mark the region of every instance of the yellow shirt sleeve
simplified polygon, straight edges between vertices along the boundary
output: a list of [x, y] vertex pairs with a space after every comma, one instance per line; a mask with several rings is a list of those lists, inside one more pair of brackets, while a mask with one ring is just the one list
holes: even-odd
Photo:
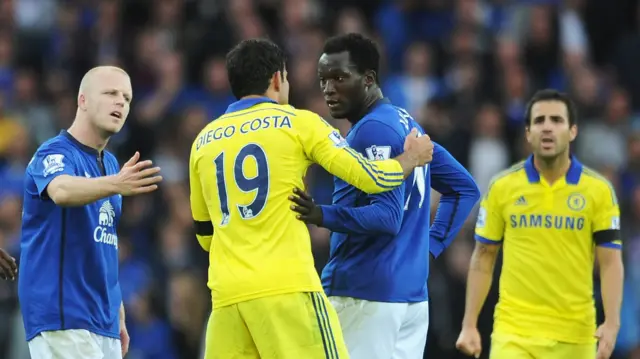
[[[599, 191], [594, 196], [597, 202], [594, 207], [594, 217], [592, 225], [592, 232], [594, 233], [611, 230], [616, 231], [620, 231], [620, 211], [616, 194], [612, 186], [607, 182], [605, 182]], [[622, 245], [620, 238], [612, 241], [597, 244], [607, 246], [618, 248]]]
[[307, 157], [312, 161], [319, 164], [330, 173], [340, 178], [346, 182], [363, 191], [372, 194], [388, 191], [398, 187], [404, 180], [403, 170], [399, 162], [393, 159], [378, 161], [370, 161], [351, 148], [337, 130], [325, 121], [318, 115], [312, 112], [299, 110], [301, 130], [299, 136]]
[[192, 215], [194, 222], [197, 240], [203, 249], [208, 252], [210, 250], [211, 242], [213, 235], [213, 225], [209, 214], [207, 205], [204, 196], [198, 171], [194, 145], [192, 148], [190, 157], [189, 166], [190, 194], [190, 204]]
[[492, 183], [483, 198], [481, 202], [476, 224], [475, 233], [475, 237], [479, 242], [491, 244], [498, 244], [503, 240], [505, 225], [504, 219], [502, 215], [502, 209], [497, 199], [500, 197], [499, 188]]

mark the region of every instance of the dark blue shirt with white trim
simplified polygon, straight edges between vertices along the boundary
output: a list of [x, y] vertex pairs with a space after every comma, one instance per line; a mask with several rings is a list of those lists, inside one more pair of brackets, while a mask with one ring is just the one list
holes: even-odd
[[[323, 213], [323, 226], [333, 231], [330, 244], [330, 258], [322, 273], [322, 283], [327, 296], [342, 296], [381, 302], [397, 302], [408, 303], [428, 300], [427, 280], [429, 273], [429, 252], [436, 258], [453, 241], [480, 196], [477, 185], [467, 170], [440, 145], [435, 144], [433, 161], [426, 166], [416, 168], [400, 187], [391, 191], [374, 195], [366, 194], [336, 177], [332, 206], [321, 206]], [[395, 157], [403, 152], [405, 138], [414, 127], [422, 134], [426, 133], [404, 109], [392, 105], [386, 100], [380, 100], [350, 131], [346, 139], [350, 146], [372, 160], [381, 160]], [[431, 187], [442, 194], [434, 221], [431, 225], [430, 196]]]

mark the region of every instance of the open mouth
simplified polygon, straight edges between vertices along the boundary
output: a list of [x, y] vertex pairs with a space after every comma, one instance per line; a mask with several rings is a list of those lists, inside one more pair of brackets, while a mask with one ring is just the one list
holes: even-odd
[[341, 104], [336, 100], [326, 100], [326, 102], [327, 106], [331, 109], [338, 107]]
[[542, 146], [545, 147], [549, 147], [555, 144], [555, 140], [551, 138], [542, 138], [541, 141]]
[[114, 117], [118, 119], [122, 119], [122, 113], [118, 111], [115, 111], [111, 113], [110, 116]]

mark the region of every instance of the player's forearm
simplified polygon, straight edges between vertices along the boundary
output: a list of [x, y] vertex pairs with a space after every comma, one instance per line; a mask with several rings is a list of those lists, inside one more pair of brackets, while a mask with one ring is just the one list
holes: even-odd
[[47, 187], [47, 194], [56, 205], [68, 207], [85, 205], [110, 196], [114, 195], [118, 193], [118, 187], [114, 182], [112, 176], [108, 176], [93, 178], [87, 178], [78, 176], [62, 175], [53, 179]]
[[416, 158], [412, 157], [406, 152], [405, 152], [392, 159], [397, 161], [400, 165], [402, 169], [405, 180], [410, 174], [412, 174], [414, 169], [419, 166], [419, 164]]
[[464, 224], [480, 197], [480, 191], [475, 181], [469, 172], [442, 146], [435, 144], [434, 149], [433, 160], [430, 164], [429, 171], [431, 175], [431, 187], [442, 194], [433, 224], [430, 231], [431, 242], [437, 244], [430, 247], [431, 253], [436, 257], [451, 244]]
[[478, 318], [492, 284], [493, 274], [487, 272], [471, 269], [470, 268], [467, 281], [467, 288], [465, 306], [465, 312], [463, 320], [463, 327], [476, 327]]
[[440, 199], [434, 222], [430, 229], [430, 239], [434, 242], [440, 242], [441, 244], [434, 247], [430, 252], [437, 258], [453, 241], [456, 237], [479, 199], [479, 193], [475, 185], [471, 188], [456, 192], [444, 193]]
[[624, 274], [622, 259], [618, 260], [614, 260], [604, 263], [600, 260], [601, 292], [605, 317], [605, 321], [611, 324], [619, 326], [620, 324], [620, 312], [622, 303]]
[[122, 301], [120, 308], [119, 316], [120, 320], [121, 323], [125, 323], [125, 310], [123, 302]]
[[388, 191], [401, 185], [407, 173], [403, 173], [404, 167], [401, 167], [402, 163], [396, 160], [370, 161], [367, 160], [354, 150], [350, 148], [345, 148], [336, 153], [339, 154], [332, 158], [324, 157], [317, 162], [321, 165], [330, 173], [340, 178], [351, 185], [366, 193], [374, 194]]
[[494, 268], [497, 256], [498, 245], [489, 245], [477, 243], [472, 256], [468, 275], [465, 308], [465, 312], [463, 322], [463, 327], [476, 327], [478, 318], [492, 284]]
[[402, 211], [386, 205], [378, 204], [371, 204], [371, 205], [353, 208], [349, 207], [333, 205], [325, 206], [320, 206], [323, 213], [322, 220], [322, 227], [326, 228], [334, 232], [353, 234], [376, 235], [395, 235], [399, 232], [402, 220]]

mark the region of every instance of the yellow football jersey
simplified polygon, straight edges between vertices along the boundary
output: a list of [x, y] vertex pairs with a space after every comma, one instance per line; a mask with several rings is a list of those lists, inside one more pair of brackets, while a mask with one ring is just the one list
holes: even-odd
[[598, 243], [594, 239], [606, 231], [619, 230], [619, 208], [614, 190], [607, 180], [581, 164], [574, 157], [565, 177], [550, 185], [536, 170], [532, 157], [497, 176], [482, 201], [476, 227], [476, 240], [485, 243], [503, 243], [503, 263], [500, 281], [499, 300], [495, 310], [494, 333], [502, 333], [547, 338], [570, 343], [593, 343], [594, 339], [596, 318], [593, 296], [593, 270], [596, 244], [621, 249], [620, 240]]
[[219, 307], [270, 295], [298, 292], [323, 291], [314, 265], [308, 229], [290, 208], [292, 204], [288, 198], [295, 187], [304, 188], [303, 178], [309, 166], [315, 162], [330, 172], [366, 192], [377, 193], [393, 189], [402, 183], [404, 176], [399, 162], [392, 160], [370, 162], [349, 147], [338, 131], [312, 112], [278, 104], [266, 98], [248, 98], [232, 104], [225, 114], [205, 127], [193, 143], [190, 158], [191, 207], [200, 245], [210, 253], [208, 286], [211, 290], [214, 306]]

